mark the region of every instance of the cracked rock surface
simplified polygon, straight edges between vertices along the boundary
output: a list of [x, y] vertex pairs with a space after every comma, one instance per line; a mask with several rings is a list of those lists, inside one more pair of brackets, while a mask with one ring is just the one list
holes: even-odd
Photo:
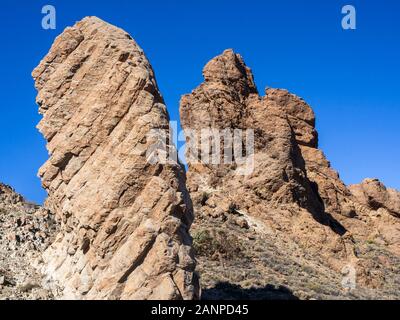
[[[243, 58], [232, 50], [227, 50], [206, 64], [203, 70], [204, 82], [181, 99], [180, 107], [182, 128], [194, 132], [186, 139], [192, 148], [187, 151], [188, 169], [188, 187], [193, 200], [196, 217], [192, 230], [204, 297], [215, 299], [249, 298], [253, 299], [340, 299], [399, 298], [400, 275], [399, 270], [400, 226], [397, 191], [387, 189], [377, 181], [367, 181], [349, 188], [342, 182], [318, 146], [314, 112], [304, 100], [285, 90], [267, 88], [263, 97], [259, 95], [250, 69], [245, 65]], [[219, 164], [211, 163], [201, 152], [196, 152], [201, 140], [201, 129], [254, 130], [254, 150], [247, 155], [249, 159], [254, 156], [254, 169], [249, 171], [240, 171], [246, 162], [225, 163], [222, 157]], [[229, 149], [231, 145], [222, 139], [209, 145], [220, 145], [220, 150]], [[349, 276], [354, 278], [354, 288], [342, 284]], [[214, 156], [215, 148], [208, 153]]]
[[[42, 207], [28, 202], [8, 186], [0, 184], [0, 299], [196, 299], [201, 297], [205, 299], [400, 299], [400, 192], [386, 187], [377, 179], [367, 179], [358, 185], [346, 186], [319, 147], [314, 112], [304, 100], [286, 90], [267, 88], [264, 96], [260, 96], [251, 71], [240, 55], [229, 49], [207, 63], [203, 70], [204, 82], [180, 100], [181, 126], [195, 134], [187, 137], [190, 146], [187, 150], [188, 173], [179, 161], [152, 162], [153, 156], [176, 151], [170, 140], [161, 141], [154, 130], [161, 130], [169, 137], [169, 116], [150, 64], [142, 50], [126, 32], [95, 17], [88, 17], [62, 32], [33, 73], [40, 115], [44, 116], [37, 126], [46, 139], [49, 158], [38, 173], [49, 196]], [[195, 153], [202, 129], [253, 132], [254, 145], [231, 140], [216, 140], [216, 135], [205, 138], [221, 150], [242, 147], [239, 153], [232, 153], [234, 162], [226, 163], [217, 152]], [[218, 162], [206, 162], [215, 155]]]
[[166, 164], [150, 164], [147, 160], [147, 152], [155, 141], [149, 134], [153, 129], [169, 130], [169, 119], [165, 104], [157, 86], [153, 70], [142, 50], [126, 32], [95, 17], [87, 17], [62, 33], [55, 41], [49, 52], [33, 72], [36, 87], [38, 91], [37, 100], [39, 111], [43, 116], [38, 127], [45, 138], [50, 156], [39, 172], [43, 187], [49, 192], [45, 206], [55, 214], [61, 225], [55, 241], [44, 253], [41, 271], [52, 281], [61, 287], [60, 296], [64, 298], [81, 299], [192, 299], [198, 296], [197, 278], [194, 274], [195, 262], [192, 249], [192, 240], [188, 232], [193, 219], [192, 204], [185, 186], [184, 169], [180, 163], [172, 161]]
[[42, 300], [54, 298], [52, 292], [46, 288], [42, 280], [42, 276], [33, 266], [41, 257], [42, 252], [46, 249], [54, 238], [56, 231], [56, 223], [54, 217], [50, 212], [39, 206], [28, 202], [10, 187], [0, 183], [0, 299], [40, 299]]

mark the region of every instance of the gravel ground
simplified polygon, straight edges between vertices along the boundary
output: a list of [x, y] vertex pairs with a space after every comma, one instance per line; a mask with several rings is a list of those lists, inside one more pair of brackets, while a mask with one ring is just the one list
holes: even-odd
[[11, 188], [0, 183], [0, 300], [9, 299], [50, 299], [54, 298], [51, 293], [42, 286], [42, 278], [34, 266], [40, 256], [42, 251], [46, 249], [55, 233], [56, 229], [56, 224], [53, 215], [43, 208], [34, 204], [27, 202]]

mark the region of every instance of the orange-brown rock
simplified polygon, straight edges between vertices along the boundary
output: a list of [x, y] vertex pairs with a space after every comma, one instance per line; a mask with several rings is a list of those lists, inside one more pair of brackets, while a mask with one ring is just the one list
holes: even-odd
[[[187, 136], [188, 185], [195, 207], [196, 218], [192, 230], [194, 237], [204, 298], [346, 298], [357, 297], [361, 298], [382, 297], [390, 298], [398, 297], [397, 287], [399, 270], [391, 267], [400, 261], [398, 251], [400, 246], [395, 232], [400, 226], [400, 221], [392, 215], [357, 200], [332, 168], [322, 151], [318, 149], [318, 135], [315, 128], [315, 115], [305, 101], [285, 90], [267, 88], [265, 97], [259, 97], [250, 69], [244, 64], [242, 57], [231, 50], [225, 50], [223, 54], [211, 60], [203, 70], [204, 82], [189, 94], [182, 97], [180, 106], [182, 127], [193, 134]], [[210, 163], [208, 158], [197, 152], [201, 139], [201, 129], [221, 130], [250, 129], [254, 131], [254, 147], [248, 158], [253, 156], [254, 162], [253, 170], [243, 172], [243, 164], [235, 162], [226, 164], [220, 155], [220, 163]], [[380, 194], [373, 197], [380, 200], [380, 206], [394, 208], [389, 196]], [[348, 275], [354, 276], [355, 286], [350, 288], [342, 284]], [[220, 149], [229, 148], [225, 140], [220, 140]]]
[[[313, 191], [307, 178], [299, 147], [294, 143], [295, 135], [287, 117], [283, 115], [279, 105], [267, 97], [263, 98], [259, 96], [255, 87], [252, 74], [249, 68], [245, 66], [242, 58], [231, 50], [226, 50], [223, 54], [210, 61], [204, 68], [203, 73], [205, 81], [189, 95], [183, 96], [180, 109], [182, 125], [185, 130], [196, 130], [198, 143], [200, 142], [201, 130], [207, 128], [220, 130], [229, 129], [254, 130], [254, 171], [250, 175], [238, 173], [243, 165], [234, 161], [228, 164], [224, 163], [224, 154], [220, 156], [220, 164], [216, 165], [203, 162], [200, 153], [198, 159], [194, 159], [188, 154], [189, 163], [188, 180], [188, 185], [191, 191], [198, 191], [209, 187], [216, 188], [220, 185], [234, 181], [236, 188], [242, 189], [244, 194], [249, 196], [249, 207], [254, 207], [254, 197], [274, 204], [289, 203], [297, 203], [301, 206], [315, 211], [323, 205]], [[198, 164], [190, 160], [199, 160]], [[224, 147], [222, 142], [221, 154]]]
[[392, 214], [397, 217], [400, 217], [400, 192], [393, 189], [387, 188], [377, 179], [366, 179], [361, 183], [356, 185], [352, 185], [349, 187], [351, 192], [357, 200], [359, 202], [364, 205], [373, 210], [377, 210], [381, 208], [388, 210]]
[[67, 29], [56, 39], [50, 51], [33, 72], [36, 87], [38, 91], [37, 101], [42, 118], [38, 126], [48, 143], [49, 159], [40, 170], [40, 176], [44, 187], [48, 192], [47, 206], [61, 222], [61, 229], [54, 243], [44, 254], [43, 271], [49, 279], [54, 280], [62, 288], [61, 296], [65, 298], [92, 299], [192, 299], [198, 296], [197, 278], [194, 274], [195, 262], [192, 250], [192, 241], [188, 231], [193, 218], [192, 204], [185, 186], [184, 169], [180, 163], [171, 161], [166, 164], [152, 164], [148, 162], [146, 152], [156, 142], [148, 134], [153, 129], [169, 129], [169, 120], [165, 104], [156, 84], [154, 73], [142, 50], [126, 32], [94, 17], [88, 17]]

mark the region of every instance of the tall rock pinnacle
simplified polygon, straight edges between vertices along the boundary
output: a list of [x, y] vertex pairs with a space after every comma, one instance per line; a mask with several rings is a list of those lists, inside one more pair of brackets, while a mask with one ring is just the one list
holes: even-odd
[[94, 299], [192, 299], [198, 297], [199, 289], [194, 271], [195, 263], [188, 231], [193, 219], [192, 203], [185, 186], [184, 170], [181, 163], [151, 164], [146, 161], [146, 152], [154, 143], [148, 133], [153, 129], [169, 130], [169, 119], [163, 99], [158, 89], [153, 71], [142, 50], [126, 32], [94, 17], [87, 17], [62, 33], [55, 41], [50, 51], [33, 73], [38, 94], [37, 99], [39, 110], [43, 117], [38, 126], [46, 140], [50, 156], [39, 172], [44, 187], [48, 193], [47, 206], [61, 222], [61, 229], [54, 244], [45, 252], [43, 272], [61, 286], [63, 297]]

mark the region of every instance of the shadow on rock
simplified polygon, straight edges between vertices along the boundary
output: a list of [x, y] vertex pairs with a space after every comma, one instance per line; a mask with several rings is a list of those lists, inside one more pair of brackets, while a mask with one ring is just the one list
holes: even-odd
[[282, 286], [275, 287], [275, 286], [269, 284], [263, 287], [257, 288], [243, 288], [239, 285], [234, 284], [227, 282], [219, 282], [213, 288], [203, 289], [201, 300], [300, 300], [292, 292], [291, 290], [286, 287]]

